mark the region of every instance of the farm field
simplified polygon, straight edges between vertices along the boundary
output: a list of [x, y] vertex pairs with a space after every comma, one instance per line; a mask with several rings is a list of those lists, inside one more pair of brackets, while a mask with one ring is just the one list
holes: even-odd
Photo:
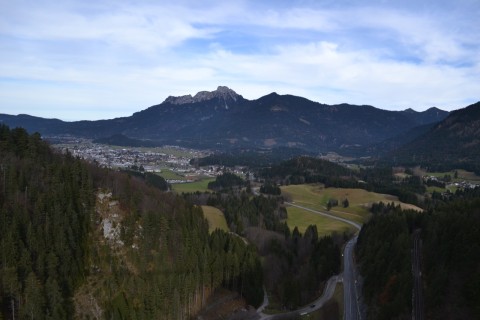
[[225, 231], [228, 232], [229, 230], [226, 220], [223, 213], [218, 209], [214, 207], [210, 206], [202, 206], [202, 209], [207, 220], [209, 224], [209, 233], [213, 232], [217, 228]]
[[159, 173], [158, 174], [167, 180], [187, 180], [187, 178], [186, 177], [175, 172], [169, 169], [161, 169], [163, 170]]
[[303, 234], [309, 225], [316, 225], [318, 232], [319, 236], [323, 236], [330, 235], [334, 232], [342, 233], [345, 232], [349, 233], [353, 233], [357, 230], [354, 227], [346, 223], [336, 220], [304, 210], [300, 208], [294, 207], [287, 207], [287, 212], [288, 216], [287, 220], [287, 224], [292, 231], [296, 226], [299, 231]]
[[[332, 198], [338, 200], [339, 206], [333, 207], [328, 213], [357, 222], [364, 223], [370, 216], [369, 207], [374, 203], [382, 201], [388, 203], [393, 202], [400, 205], [405, 209], [415, 209], [421, 211], [418, 207], [400, 202], [397, 197], [388, 195], [371, 192], [361, 189], [324, 188], [322, 184], [316, 184], [312, 185], [299, 185], [281, 186], [282, 194], [295, 203], [309, 208], [321, 211], [326, 211], [327, 202]], [[343, 208], [341, 203], [346, 198], [349, 202], [349, 207]]]
[[184, 183], [172, 184], [172, 187], [175, 192], [180, 193], [192, 193], [197, 191], [202, 192], [209, 191], [208, 187], [208, 183], [213, 181], [216, 179], [212, 178], [205, 178], [207, 179], [202, 179], [194, 182], [188, 183]]
[[446, 189], [444, 188], [433, 186], [428, 186], [426, 189], [428, 194], [429, 193], [437, 192], [441, 193], [446, 191]]

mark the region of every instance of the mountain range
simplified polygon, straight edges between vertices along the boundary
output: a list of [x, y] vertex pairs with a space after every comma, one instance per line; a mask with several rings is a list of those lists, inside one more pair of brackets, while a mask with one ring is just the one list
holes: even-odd
[[0, 114], [0, 121], [12, 127], [21, 126], [32, 132], [38, 132], [45, 136], [67, 134], [96, 139], [107, 138], [112, 143], [118, 138], [132, 142], [132, 140], [144, 140], [146, 144], [170, 144], [193, 147], [226, 150], [234, 148], [268, 148], [285, 146], [294, 147], [317, 152], [335, 151], [343, 153], [356, 152], [370, 146], [406, 133], [415, 128], [436, 123], [447, 117], [448, 112], [433, 107], [420, 113], [410, 109], [402, 111], [388, 111], [366, 105], [355, 105], [347, 104], [329, 105], [316, 102], [297, 96], [272, 93], [255, 100], [247, 100], [228, 87], [220, 86], [213, 92], [203, 91], [193, 96], [168, 97], [164, 102], [135, 113], [131, 116], [106, 120], [66, 122], [56, 119], [47, 119], [24, 115], [12, 115]]
[[459, 109], [451, 112], [447, 118], [433, 126], [423, 134], [419, 134], [416, 138], [390, 152], [385, 158], [403, 164], [419, 164], [432, 167], [438, 170], [452, 169], [458, 167], [469, 169], [473, 171], [480, 172], [480, 101], [465, 108]]

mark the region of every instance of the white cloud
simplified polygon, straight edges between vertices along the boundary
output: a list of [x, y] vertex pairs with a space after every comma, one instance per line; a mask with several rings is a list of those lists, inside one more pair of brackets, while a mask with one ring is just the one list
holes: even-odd
[[71, 41], [75, 40], [92, 41], [98, 41], [148, 51], [173, 47], [189, 39], [198, 38], [209, 38], [217, 31], [212, 28], [196, 28], [191, 21], [184, 18], [190, 18], [187, 13], [193, 14], [183, 8], [175, 6], [117, 6], [108, 11], [101, 10], [92, 14], [85, 14], [74, 6], [70, 7], [57, 5], [44, 7], [42, 3], [33, 2], [28, 4], [28, 10], [24, 10], [27, 6], [9, 6], [10, 11], [4, 12], [0, 32], [6, 35], [34, 40], [57, 41]]
[[[328, 7], [299, 5], [280, 7], [264, 5], [258, 8], [255, 2], [215, 2], [186, 4], [181, 1], [165, 5], [155, 1], [132, 4], [126, 2], [96, 3], [93, 7], [82, 2], [3, 1], [0, 20], [0, 106], [16, 106], [1, 112], [18, 113], [29, 105], [38, 108], [56, 107], [59, 118], [64, 111], [67, 119], [72, 119], [73, 110], [95, 108], [104, 112], [98, 117], [127, 115], [162, 101], [169, 95], [193, 94], [202, 90], [213, 90], [219, 85], [227, 85], [248, 98], [253, 99], [273, 91], [299, 95], [324, 103], [363, 103], [385, 108], [461, 107], [477, 99], [480, 82], [480, 27], [467, 17], [461, 21], [449, 17], [448, 13], [392, 8], [376, 4], [369, 7]], [[78, 113], [80, 118], [96, 119], [96, 114]]]

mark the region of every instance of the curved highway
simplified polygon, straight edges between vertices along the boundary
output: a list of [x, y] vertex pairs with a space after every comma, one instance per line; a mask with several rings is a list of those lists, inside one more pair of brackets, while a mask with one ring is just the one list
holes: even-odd
[[[356, 269], [354, 264], [353, 255], [354, 248], [357, 240], [357, 235], [349, 241], [345, 247], [343, 256], [344, 260], [344, 270], [343, 275], [333, 276], [328, 280], [322, 296], [305, 307], [286, 313], [271, 315], [267, 315], [262, 312], [268, 304], [268, 298], [265, 291], [264, 303], [257, 311], [261, 319], [284, 319], [288, 316], [292, 316], [305, 315], [321, 308], [326, 302], [332, 298], [336, 285], [337, 281], [343, 281], [344, 289], [344, 319], [348, 320], [353, 319], [361, 319], [361, 315], [359, 303], [359, 298], [356, 277]], [[361, 225], [353, 221], [333, 215], [329, 213], [312, 209], [289, 202], [285, 202], [285, 204], [291, 206], [349, 224], [359, 230], [361, 229]]]
[[[353, 256], [355, 245], [358, 237], [356, 236], [350, 240], [345, 247], [343, 256], [344, 260], [343, 282], [344, 290], [344, 319], [349, 320], [353, 320], [362, 319], [361, 313], [359, 290], [357, 286], [356, 268], [354, 262]], [[355, 227], [358, 231], [362, 228], [359, 223], [324, 212], [312, 209], [288, 202], [285, 202], [286, 204], [317, 214], [349, 224]]]
[[[286, 319], [286, 317], [291, 317], [305, 315], [309, 313], [313, 312], [323, 307], [324, 304], [331, 299], [334, 293], [337, 281], [338, 281], [338, 276], [332, 276], [327, 282], [323, 293], [321, 297], [307, 305], [299, 309], [285, 313], [269, 315], [259, 312], [260, 319], [267, 319], [271, 320], [278, 319]], [[265, 306], [266, 305], [262, 305], [262, 311]]]

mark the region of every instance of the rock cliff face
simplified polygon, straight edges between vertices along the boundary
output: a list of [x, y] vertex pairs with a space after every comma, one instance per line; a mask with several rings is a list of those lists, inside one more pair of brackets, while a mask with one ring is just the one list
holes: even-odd
[[179, 105], [191, 103], [197, 103], [209, 100], [216, 98], [222, 100], [226, 103], [230, 101], [236, 101], [240, 98], [244, 98], [240, 95], [239, 95], [233, 90], [225, 86], [218, 86], [217, 90], [209, 92], [210, 91], [202, 91], [198, 92], [195, 96], [187, 95], [177, 97], [173, 96], [169, 96], [163, 103], [168, 103], [176, 105]]

